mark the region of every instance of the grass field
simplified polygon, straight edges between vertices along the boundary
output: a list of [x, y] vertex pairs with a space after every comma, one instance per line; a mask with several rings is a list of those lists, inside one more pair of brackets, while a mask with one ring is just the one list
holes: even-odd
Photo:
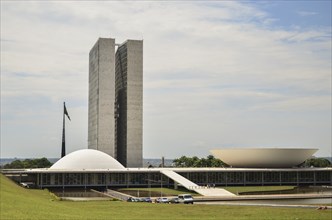
[[31, 190], [20, 187], [5, 177], [1, 173], [0, 178], [1, 183], [0, 192], [0, 220], [10, 219], [46, 219], [44, 220], [63, 219], [152, 219], [156, 220], [161, 219], [221, 219], [229, 220], [236, 219], [250, 219], [254, 220], [267, 219], [298, 220], [305, 219], [322, 219], [330, 220], [332, 215], [331, 210], [318, 211], [314, 209], [280, 208], [260, 207], [232, 206], [208, 205], [157, 204], [139, 203], [131, 203], [115, 201], [81, 202], [59, 201], [46, 190]]

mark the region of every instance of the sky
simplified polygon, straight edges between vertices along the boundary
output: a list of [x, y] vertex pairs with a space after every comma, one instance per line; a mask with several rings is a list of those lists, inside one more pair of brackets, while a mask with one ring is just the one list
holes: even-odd
[[317, 156], [331, 156], [331, 1], [40, 1], [1, 1], [1, 158], [60, 157], [61, 145], [63, 104], [65, 100], [71, 121], [66, 120], [66, 141], [67, 153], [87, 148], [88, 114], [88, 53], [99, 37], [110, 37], [121, 43], [128, 39], [144, 40], [143, 103], [143, 158], [176, 158], [182, 155], [204, 157], [210, 154], [209, 150], [220, 148], [268, 147], [289, 148], [318, 148]]

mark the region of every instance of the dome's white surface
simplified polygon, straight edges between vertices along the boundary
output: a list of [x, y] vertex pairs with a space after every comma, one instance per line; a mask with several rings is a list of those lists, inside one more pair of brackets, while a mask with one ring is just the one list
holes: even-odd
[[79, 150], [71, 153], [62, 158], [50, 167], [50, 169], [123, 169], [126, 168], [122, 166], [119, 162], [109, 155], [103, 152], [97, 150], [89, 149], [82, 149], [84, 150]]
[[318, 149], [289, 148], [234, 148], [230, 149], [215, 149], [210, 151], [215, 157], [221, 160], [229, 165], [233, 167], [250, 168], [278, 168], [293, 167], [300, 164], [313, 155]]

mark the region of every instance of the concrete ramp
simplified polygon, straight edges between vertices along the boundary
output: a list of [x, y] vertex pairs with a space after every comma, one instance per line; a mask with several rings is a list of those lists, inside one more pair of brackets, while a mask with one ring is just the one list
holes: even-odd
[[176, 182], [180, 184], [184, 187], [189, 190], [193, 190], [193, 188], [198, 187], [198, 185], [192, 182], [184, 177], [173, 171], [169, 170], [161, 170], [160, 172], [170, 178]]
[[173, 180], [184, 187], [189, 190], [194, 191], [204, 196], [208, 196], [211, 197], [215, 196], [219, 197], [224, 196], [235, 196], [235, 195], [226, 190], [219, 188], [211, 188], [202, 186], [198, 186], [198, 185], [182, 176], [175, 172], [170, 170], [161, 170], [160, 172]]
[[195, 191], [200, 194], [209, 197], [215, 197], [232, 196], [236, 196], [236, 195], [224, 189], [220, 188], [208, 188], [202, 187], [195, 190]]

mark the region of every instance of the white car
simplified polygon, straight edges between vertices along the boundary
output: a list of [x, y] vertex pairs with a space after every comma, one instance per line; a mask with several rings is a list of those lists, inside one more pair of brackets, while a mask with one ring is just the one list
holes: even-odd
[[156, 199], [156, 203], [169, 203], [169, 199], [164, 197], [162, 198], [158, 198]]
[[22, 182], [20, 183], [21, 185], [22, 186], [26, 188], [29, 188], [29, 185], [27, 183]]
[[182, 194], [178, 195], [179, 204], [180, 203], [189, 204], [193, 204], [194, 202], [192, 195], [188, 194]]

